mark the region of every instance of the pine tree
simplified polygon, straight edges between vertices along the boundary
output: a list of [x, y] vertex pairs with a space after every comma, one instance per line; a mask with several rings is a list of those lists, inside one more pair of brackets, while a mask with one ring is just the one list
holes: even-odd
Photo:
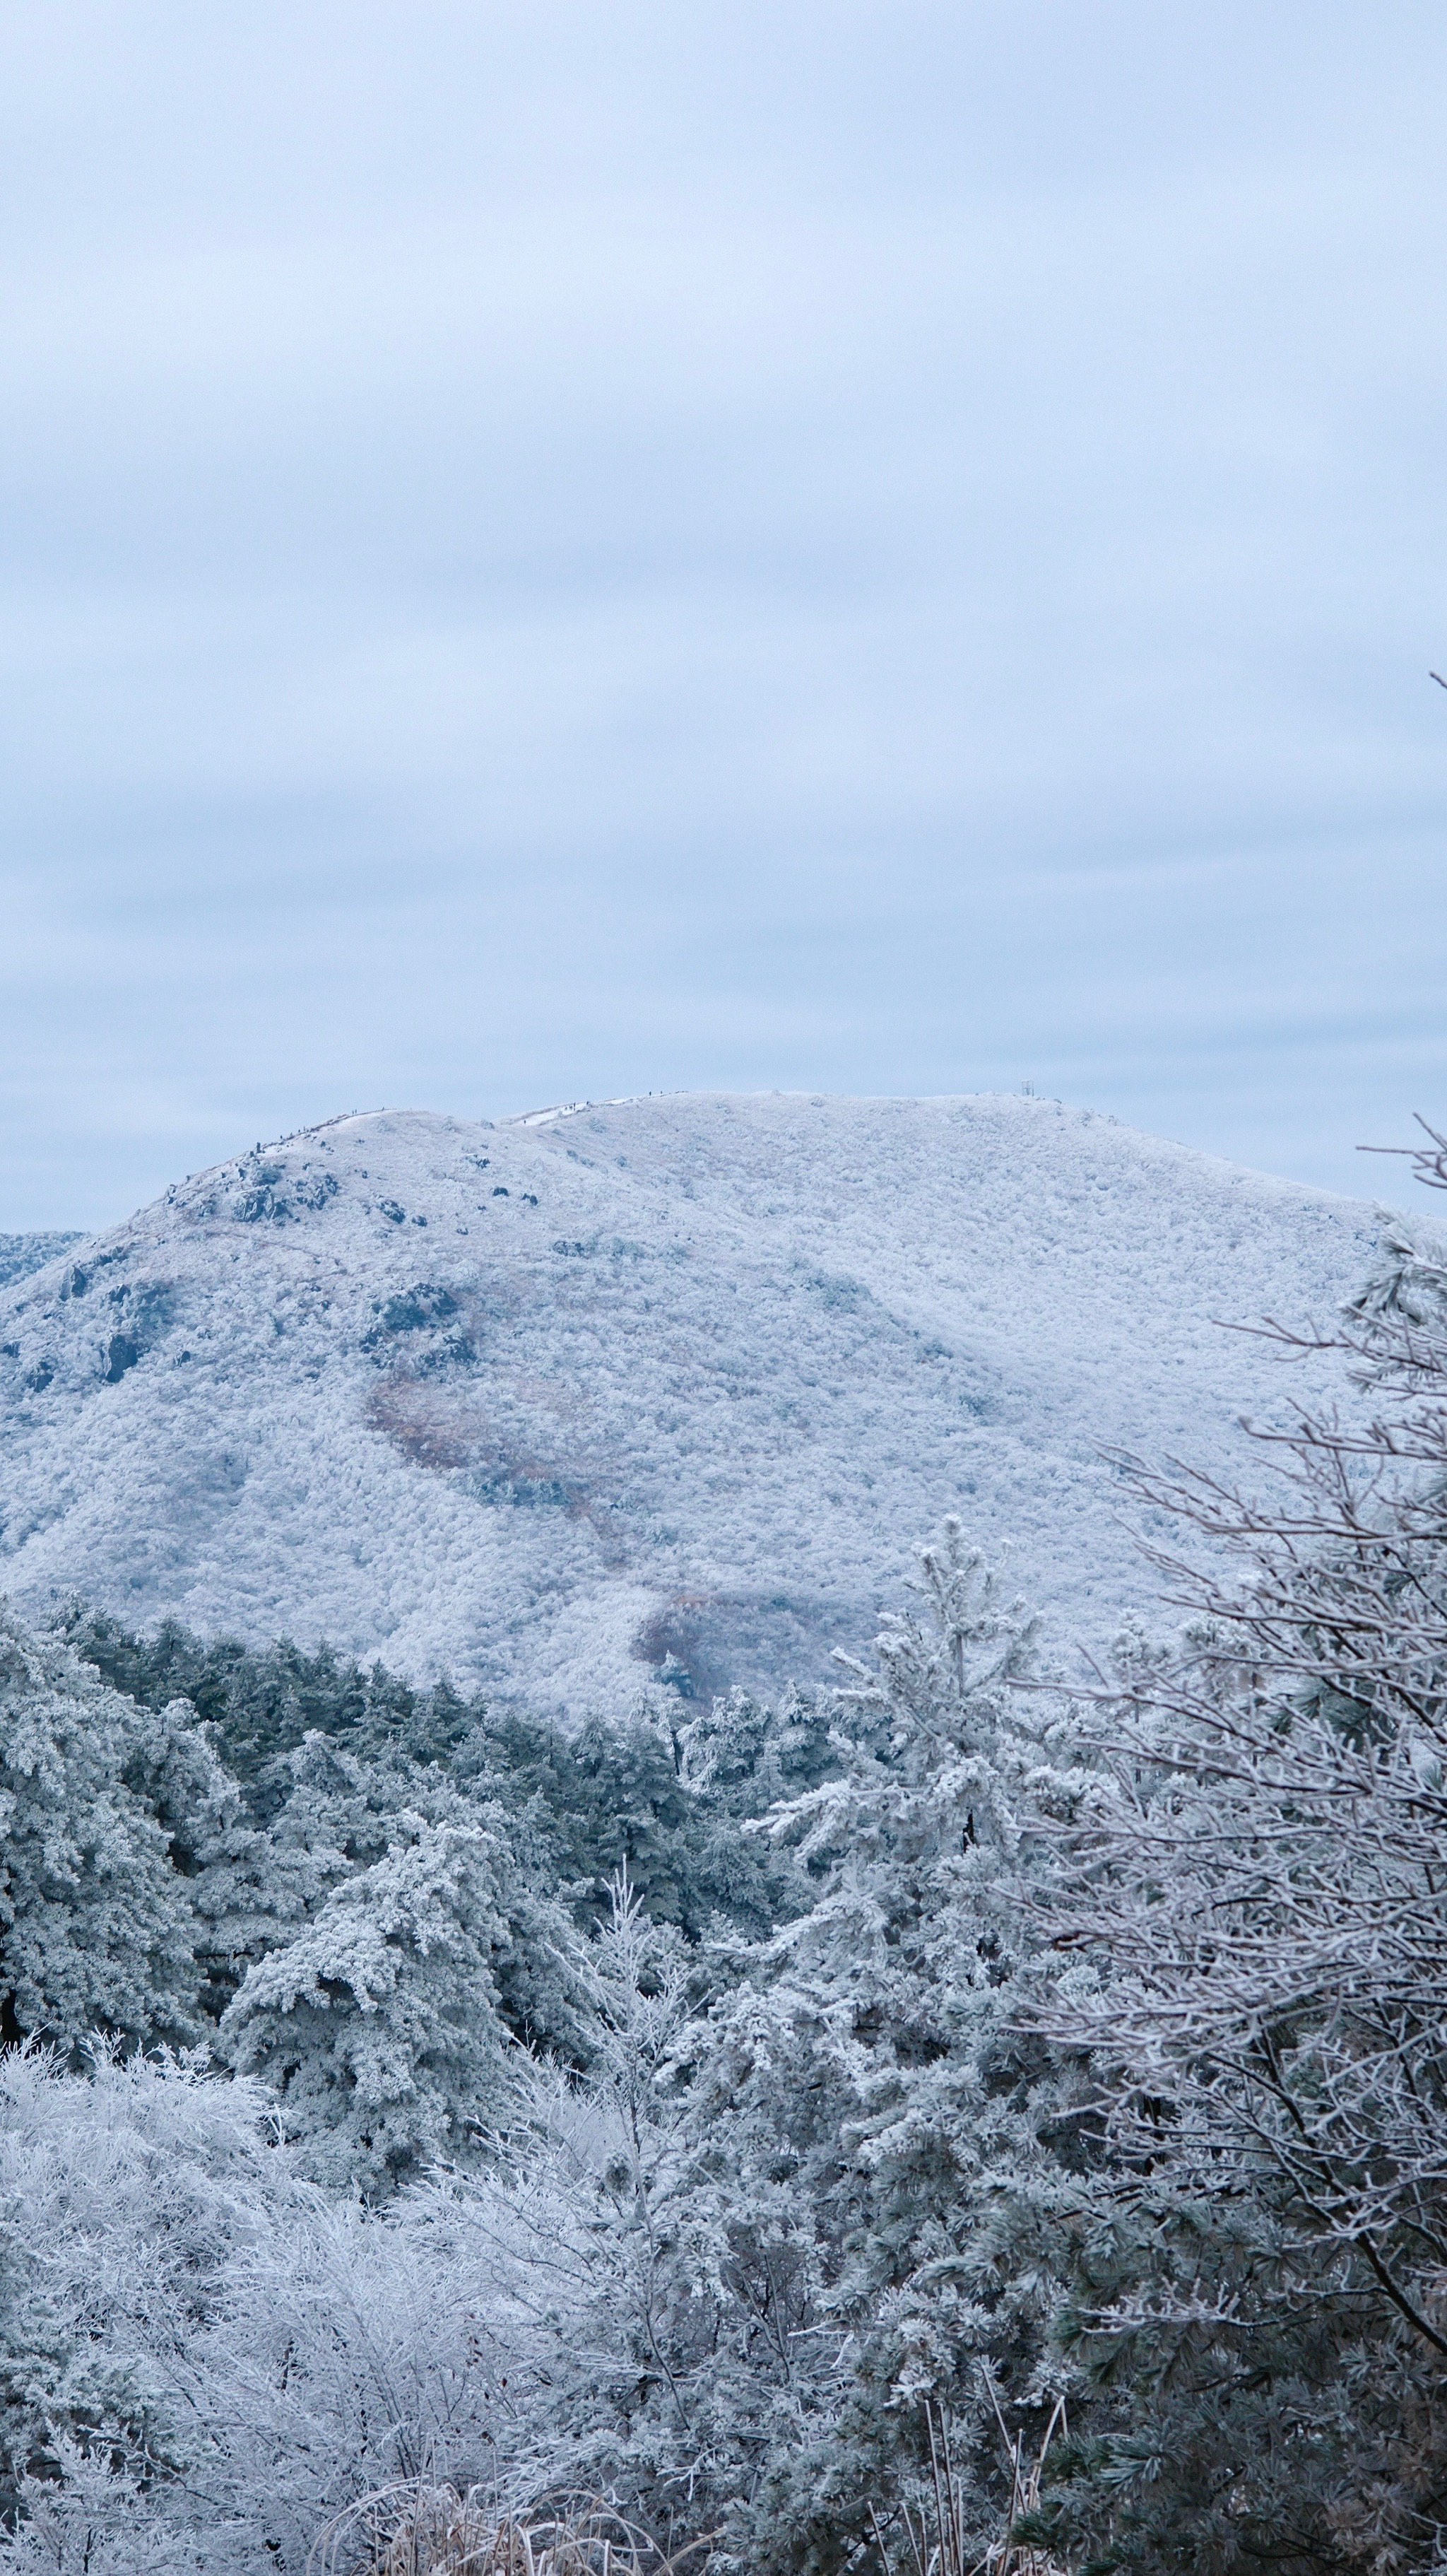
[[340, 1879], [302, 1930], [251, 1967], [220, 2025], [220, 2045], [237, 2071], [258, 2076], [278, 2100], [288, 2135], [305, 2142], [309, 2161], [323, 2179], [383, 2195], [433, 2161], [465, 2158], [496, 2105], [508, 2036], [501, 2011], [498, 1969], [513, 1949], [510, 1863], [498, 1835], [480, 1822], [432, 1824], [404, 1815], [390, 1820], [395, 1836], [380, 1858]]
[[129, 2046], [196, 2039], [194, 1934], [185, 1881], [173, 1859], [171, 1835], [146, 1793], [143, 1734], [134, 1705], [103, 1685], [64, 1645], [28, 1631], [8, 1612], [0, 1611], [0, 2033], [8, 2040], [43, 2037], [79, 2059], [91, 2038], [109, 2034]]
[[685, 2106], [690, 1960], [678, 1930], [652, 1919], [625, 1877], [609, 1889], [609, 1912], [591, 1938], [571, 1937], [567, 1954], [588, 2061], [586, 2073], [562, 2089], [544, 2068], [513, 2098], [510, 2136], [500, 2142], [502, 2172], [513, 2180], [512, 2213], [526, 2227], [527, 2268], [553, 2274], [546, 2306], [555, 2321], [551, 2344], [536, 2356], [545, 2388], [542, 2445], [571, 2485], [619, 2494], [658, 2526], [707, 2493], [719, 2339]]
[[729, 2211], [731, 2283], [756, 2322], [750, 2348], [772, 2393], [755, 2408], [760, 2438], [750, 2488], [732, 2523], [734, 2546], [751, 2567], [833, 2568], [870, 2543], [909, 2556], [899, 2513], [928, 2462], [928, 2419], [949, 2420], [975, 2547], [997, 2544], [1010, 2510], [997, 2409], [1027, 2438], [1043, 2436], [1064, 2382], [1048, 2333], [1061, 2296], [1050, 2245], [1072, 2196], [1063, 2118], [1071, 2084], [1048, 2047], [1017, 2030], [1018, 1983], [1035, 1946], [1021, 1891], [1048, 1861], [1030, 1818], [1069, 1813], [1080, 1790], [1014, 1689], [1031, 1670], [1032, 1628], [1017, 1605], [1005, 1606], [953, 1520], [921, 1558], [916, 1607], [886, 1622], [873, 1657], [839, 1701], [838, 1773], [776, 1810], [769, 1825], [818, 1881], [813, 1905], [754, 1951], [737, 1992], [720, 2006], [695, 2096], [696, 2135]]

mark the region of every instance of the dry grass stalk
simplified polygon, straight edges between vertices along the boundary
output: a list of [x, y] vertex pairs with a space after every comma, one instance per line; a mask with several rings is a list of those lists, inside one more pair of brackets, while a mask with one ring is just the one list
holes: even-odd
[[[907, 2503], [900, 2510], [915, 2576], [1065, 2576], [1058, 2560], [1034, 2546], [1018, 2543], [1007, 2534], [978, 2557], [971, 2553], [966, 2523], [965, 2494], [954, 2466], [947, 2418], [930, 2404], [925, 2407], [930, 2447], [933, 2507], [913, 2512]], [[1022, 2435], [1010, 2436], [992, 2388], [989, 2392], [1011, 2471], [1010, 2531], [1039, 2505], [1045, 2457], [1065, 2418], [1064, 2400], [1057, 2400], [1035, 2458], [1026, 2460]], [[887, 2570], [890, 2562], [879, 2518], [871, 2506], [870, 2519], [878, 2552]]]
[[560, 2512], [505, 2513], [488, 2490], [406, 2480], [368, 2495], [332, 2519], [315, 2543], [308, 2562], [308, 2576], [678, 2576], [681, 2560], [668, 2558], [649, 2537], [601, 2504], [586, 2504]]

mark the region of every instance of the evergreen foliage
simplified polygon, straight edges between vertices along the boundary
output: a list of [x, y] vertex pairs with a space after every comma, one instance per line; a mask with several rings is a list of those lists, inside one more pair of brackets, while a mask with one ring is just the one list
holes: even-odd
[[872, 1659], [837, 1700], [837, 1773], [773, 1810], [770, 1838], [792, 1846], [817, 1883], [814, 1904], [756, 1947], [714, 2018], [695, 2111], [710, 2170], [727, 2203], [731, 2277], [777, 2357], [776, 2422], [753, 2491], [734, 2517], [741, 2564], [833, 2570], [871, 2547], [909, 2561], [901, 2510], [929, 2475], [929, 2418], [950, 2423], [970, 2550], [986, 2551], [1009, 2513], [997, 2413], [1039, 2436], [1064, 2384], [1048, 2331], [1062, 2292], [1049, 2238], [1060, 2173], [1053, 2147], [1070, 2102], [1070, 2076], [1048, 2046], [1019, 2032], [1019, 1980], [1036, 1944], [1019, 1892], [1046, 1864], [1037, 1821], [1070, 1812], [1079, 1784], [1048, 1730], [1026, 1728], [1041, 1705], [1014, 1688], [1030, 1674], [1033, 1631], [1019, 1604], [1003, 1605], [979, 1556], [953, 1520], [922, 1554], [912, 1607], [886, 1620]]
[[91, 2037], [104, 2033], [130, 2045], [197, 2037], [193, 1914], [163, 1826], [137, 1775], [169, 1769], [171, 1741], [181, 1732], [181, 1712], [171, 1706], [151, 1721], [85, 1669], [62, 1644], [36, 1637], [0, 1610], [0, 2030], [9, 2042], [40, 2036], [78, 2057]]
[[243, 1786], [250, 1815], [269, 1823], [292, 1794], [291, 1758], [317, 1736], [367, 1771], [436, 1766], [527, 1825], [540, 1870], [569, 1894], [582, 1922], [604, 1917], [612, 1878], [622, 1870], [651, 1913], [698, 1938], [716, 1914], [758, 1932], [790, 1901], [791, 1874], [737, 1826], [830, 1765], [828, 1698], [787, 1692], [776, 1709], [739, 1692], [686, 1718], [674, 1696], [656, 1688], [610, 1725], [590, 1721], [573, 1734], [514, 1705], [493, 1707], [479, 1694], [465, 1699], [445, 1681], [419, 1691], [382, 1667], [341, 1663], [326, 1647], [308, 1655], [288, 1642], [257, 1651], [232, 1640], [205, 1642], [171, 1621], [144, 1639], [108, 1616], [73, 1604], [60, 1625], [72, 1647], [118, 1691], [155, 1712], [180, 1698], [195, 1710], [226, 1773]]
[[1192, 1623], [1173, 1643], [1133, 1635], [1084, 1697], [1041, 1686], [1031, 1628], [952, 1520], [920, 1555], [912, 1595], [834, 1692], [692, 1705], [655, 1688], [614, 1726], [579, 1730], [293, 1649], [207, 1645], [172, 1626], [148, 1641], [79, 1609], [51, 1636], [0, 1619], [0, 1980], [9, 2050], [0, 2061], [0, 2566], [61, 2576], [301, 2576], [319, 2532], [364, 2533], [374, 2490], [487, 2492], [491, 2527], [552, 2497], [599, 2497], [664, 2550], [706, 2553], [721, 2576], [1105, 2576], [1440, 2576], [1447, 2563], [1447, 1521], [1447, 1265], [1402, 1242], [1327, 1345], [1373, 1385], [1379, 1416], [1366, 1431], [1306, 1412], [1273, 1445], [1293, 1481], [1283, 1503], [1140, 1473], [1147, 1498], [1239, 1552], [1240, 1579], [1170, 1570]]
[[210, 1731], [219, 1758], [259, 1803], [266, 1803], [262, 1784], [277, 1762], [314, 1733], [336, 1739], [363, 1760], [399, 1753], [417, 1761], [446, 1760], [483, 1719], [484, 1703], [463, 1700], [445, 1682], [420, 1692], [378, 1664], [366, 1673], [354, 1662], [342, 1662], [325, 1646], [309, 1655], [286, 1640], [254, 1650], [233, 1639], [203, 1640], [172, 1619], [162, 1622], [150, 1638], [131, 1632], [112, 1617], [75, 1602], [62, 1617], [61, 1630], [78, 1654], [115, 1688], [145, 1707], [159, 1709], [172, 1699], [185, 1699]]
[[217, 2044], [238, 2071], [259, 2076], [277, 2101], [287, 2134], [303, 2142], [318, 2176], [342, 2187], [389, 2190], [433, 2161], [463, 2157], [500, 2086], [507, 2037], [494, 1961], [514, 1948], [512, 1868], [497, 1835], [480, 1824], [431, 1824], [403, 1814], [384, 1855], [341, 1879], [293, 1938], [252, 1965], [221, 2021]]

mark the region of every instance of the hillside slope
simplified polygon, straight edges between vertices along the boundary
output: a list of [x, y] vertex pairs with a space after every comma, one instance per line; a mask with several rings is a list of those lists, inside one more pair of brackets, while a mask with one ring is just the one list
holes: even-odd
[[30, 1275], [83, 1239], [76, 1231], [0, 1234], [0, 1288], [4, 1288]]
[[917, 1539], [954, 1508], [1062, 1634], [1098, 1635], [1151, 1586], [1114, 1514], [1120, 1492], [1096, 1452], [1109, 1443], [1240, 1466], [1242, 1410], [1271, 1415], [1299, 1388], [1259, 1344], [1210, 1320], [1328, 1312], [1369, 1266], [1378, 1226], [1370, 1208], [1263, 1178], [1053, 1103], [1010, 1097], [865, 1102], [776, 1096], [654, 1098], [493, 1124], [408, 1112], [345, 1118], [206, 1173], [0, 1294], [0, 1586], [32, 1609], [79, 1592], [139, 1624], [171, 1611], [204, 1631], [331, 1640], [420, 1676], [444, 1669], [575, 1710], [616, 1707], [660, 1669], [685, 1688], [819, 1673], [832, 1644], [862, 1642]]

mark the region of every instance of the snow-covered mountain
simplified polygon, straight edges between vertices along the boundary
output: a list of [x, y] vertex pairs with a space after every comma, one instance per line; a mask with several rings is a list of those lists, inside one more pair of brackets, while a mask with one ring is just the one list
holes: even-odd
[[0, 1289], [8, 1286], [34, 1272], [81, 1240], [76, 1231], [12, 1233], [0, 1233]]
[[667, 1097], [573, 1107], [497, 1124], [394, 1111], [338, 1120], [179, 1184], [135, 1218], [0, 1291], [0, 1586], [34, 1609], [78, 1592], [139, 1624], [172, 1612], [204, 1631], [331, 1641], [415, 1674], [481, 1678], [543, 1706], [619, 1708], [660, 1670], [684, 1688], [817, 1675], [832, 1645], [863, 1642], [916, 1541], [954, 1509], [1061, 1634], [1097, 1636], [1152, 1586], [1115, 1514], [1121, 1491], [1097, 1453], [1112, 1444], [1241, 1468], [1240, 1413], [1270, 1416], [1299, 1388], [1262, 1345], [1211, 1320], [1328, 1313], [1370, 1266], [1378, 1221], [1370, 1208], [1253, 1174], [1058, 1104], [1020, 1097], [861, 1101], [774, 1095]]

